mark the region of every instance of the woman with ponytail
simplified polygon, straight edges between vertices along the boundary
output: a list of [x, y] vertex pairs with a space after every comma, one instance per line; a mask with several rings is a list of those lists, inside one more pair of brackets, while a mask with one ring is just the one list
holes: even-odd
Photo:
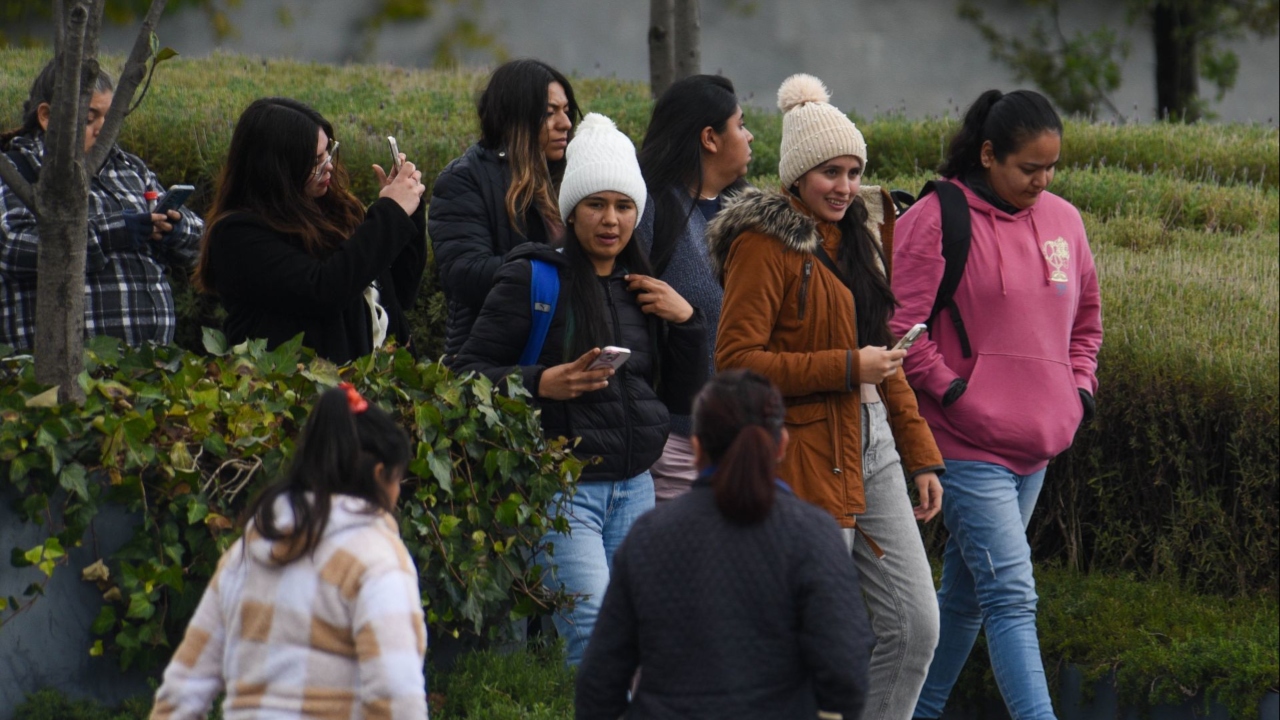
[[[783, 396], [768, 380], [750, 371], [736, 370], [719, 374], [698, 395], [693, 408], [693, 446], [699, 475], [691, 491], [643, 516], [635, 525], [615, 557], [614, 569], [597, 626], [577, 678], [576, 717], [580, 720], [729, 717], [747, 719], [860, 717], [867, 691], [867, 664], [872, 640], [860, 594], [857, 570], [849, 559], [836, 524], [827, 513], [797, 498], [775, 473], [789, 446]], [[641, 675], [629, 696], [637, 669]]]
[[[949, 532], [938, 599], [942, 632], [915, 716], [938, 719], [979, 631], [984, 627], [993, 673], [1012, 717], [1032, 719], [1054, 718], [1036, 634], [1037, 598], [1026, 532], [1050, 459], [1070, 446], [1078, 426], [1093, 415], [1097, 357], [1102, 337], [1098, 281], [1081, 216], [1069, 202], [1047, 191], [1059, 160], [1064, 126], [1046, 98], [1026, 89], [1006, 94], [991, 89], [973, 102], [939, 172], [963, 193], [972, 237], [967, 262], [951, 308], [961, 316], [968, 340], [962, 340], [950, 308], [941, 310], [905, 361], [904, 368], [945, 459], [943, 518]], [[890, 324], [898, 333], [930, 317], [943, 273], [941, 204], [936, 193], [920, 200], [900, 218], [892, 289], [903, 305]]]
[[[903, 351], [886, 349], [896, 342], [887, 325], [896, 305], [888, 280], [894, 221], [893, 205], [883, 189], [860, 185], [869, 154], [862, 134], [840, 110], [829, 104], [825, 86], [811, 75], [794, 75], [783, 83], [777, 96], [784, 115], [779, 170], [782, 192], [746, 191], [730, 202], [707, 229], [711, 252], [725, 291], [716, 349], [717, 369], [750, 368], [776, 383], [784, 396], [791, 447], [780, 473], [800, 497], [828, 511], [840, 525], [859, 572], [876, 642], [870, 665], [870, 692], [864, 717], [870, 720], [909, 720], [926, 673], [937, 635], [938, 615], [930, 570], [916, 520], [930, 521], [940, 509], [942, 459], [901, 370]], [[919, 504], [913, 511], [907, 488], [908, 478], [918, 491]]]
[[203, 719], [217, 696], [225, 692], [224, 711], [229, 719], [274, 712], [300, 717], [344, 717], [425, 718], [427, 713], [423, 667], [426, 639], [416, 568], [400, 537], [394, 510], [411, 455], [408, 437], [391, 416], [345, 384], [322, 394], [309, 417], [289, 471], [257, 496], [244, 515], [244, 536], [224, 553], [157, 692], [152, 720]]

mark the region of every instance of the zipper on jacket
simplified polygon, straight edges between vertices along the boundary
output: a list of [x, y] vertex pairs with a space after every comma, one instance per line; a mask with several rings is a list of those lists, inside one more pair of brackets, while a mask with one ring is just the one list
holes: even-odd
[[[632, 475], [632, 434], [631, 401], [629, 387], [624, 374], [628, 373], [625, 363], [617, 372], [615, 376], [620, 384], [623, 398], [624, 426], [626, 436], [624, 477], [618, 480], [629, 479]], [[606, 279], [604, 288], [613, 322], [614, 342], [620, 347], [623, 343], [620, 321], [617, 308], [612, 291], [612, 282]]]
[[803, 320], [805, 316], [809, 284], [811, 279], [812, 271], [812, 258], [806, 258], [803, 268], [801, 284], [799, 292], [799, 300], [798, 319]]

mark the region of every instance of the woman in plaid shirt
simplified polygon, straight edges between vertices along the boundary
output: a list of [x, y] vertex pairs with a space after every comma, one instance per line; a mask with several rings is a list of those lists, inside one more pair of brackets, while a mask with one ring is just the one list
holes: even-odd
[[[155, 174], [137, 157], [114, 146], [100, 171], [90, 179], [85, 287], [85, 336], [108, 335], [135, 346], [148, 342], [167, 344], [174, 340], [175, 312], [172, 291], [166, 276], [166, 267], [175, 266], [186, 272], [194, 263], [204, 223], [190, 209], [152, 215], [145, 193], [164, 191]], [[34, 346], [37, 266], [39, 239], [36, 217], [7, 184], [0, 182], [0, 343], [27, 351]], [[35, 182], [41, 169], [55, 77], [54, 63], [48, 63], [36, 79], [23, 109], [23, 126], [0, 136], [0, 147], [28, 181]], [[85, 136], [85, 152], [94, 146], [113, 97], [112, 79], [104, 72], [100, 72], [90, 103]]]

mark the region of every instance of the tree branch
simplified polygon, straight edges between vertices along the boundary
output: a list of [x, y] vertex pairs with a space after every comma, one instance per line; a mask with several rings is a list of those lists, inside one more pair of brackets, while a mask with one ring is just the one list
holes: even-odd
[[52, 5], [52, 14], [55, 33], [54, 38], [54, 47], [55, 57], [60, 55], [65, 45], [65, 18], [67, 10], [65, 3], [69, 2], [69, 0], [53, 0]]
[[50, 118], [46, 134], [46, 149], [41, 176], [70, 177], [83, 145], [83, 135], [85, 128], [81, 112], [67, 110], [74, 108], [83, 109], [81, 100], [83, 55], [86, 27], [90, 13], [84, 4], [74, 3], [68, 8], [64, 45], [56, 60], [58, 64], [51, 106]]
[[35, 191], [34, 186], [24, 178], [8, 157], [4, 156], [0, 163], [0, 178], [14, 193], [23, 204], [34, 214], [39, 217], [36, 210]]
[[168, 0], [152, 0], [151, 5], [143, 21], [131, 52], [120, 74], [112, 103], [96, 142], [87, 159], [86, 166], [90, 178], [99, 171], [117, 140], [127, 110], [134, 93], [146, 74], [146, 63], [151, 54], [151, 36]]

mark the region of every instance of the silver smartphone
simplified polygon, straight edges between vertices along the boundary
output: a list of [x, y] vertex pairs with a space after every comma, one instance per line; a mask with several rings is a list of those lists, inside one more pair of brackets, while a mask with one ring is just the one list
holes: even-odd
[[628, 349], [614, 346], [605, 346], [602, 350], [600, 355], [588, 366], [587, 370], [594, 370], [609, 367], [616, 370], [622, 366], [629, 358], [632, 352]]
[[923, 323], [918, 323], [911, 328], [898, 342], [892, 350], [908, 350], [920, 336], [927, 329], [927, 325]]
[[402, 161], [400, 157], [400, 153], [396, 139], [394, 136], [385, 136], [391, 153], [392, 161], [392, 167], [398, 170], [402, 165]]

